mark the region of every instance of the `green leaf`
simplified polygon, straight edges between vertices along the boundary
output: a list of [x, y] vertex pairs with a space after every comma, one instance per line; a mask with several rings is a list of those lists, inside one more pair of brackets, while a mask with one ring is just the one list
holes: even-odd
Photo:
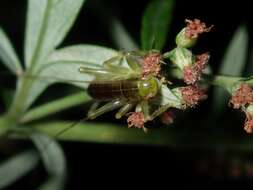
[[22, 123], [29, 122], [46, 117], [53, 114], [64, 110], [84, 103], [90, 100], [90, 98], [86, 92], [80, 92], [82, 93], [77, 93], [72, 95], [49, 102], [32, 109], [25, 114], [21, 120]]
[[49, 175], [49, 180], [38, 189], [43, 190], [59, 190], [63, 189], [66, 175], [66, 162], [63, 151], [62, 150], [60, 146], [57, 142], [45, 135], [41, 133], [35, 132], [30, 135], [31, 140], [32, 140], [39, 151], [41, 155], [44, 165]]
[[23, 152], [17, 155], [16, 155], [0, 164], [0, 189], [2, 189], [12, 184], [17, 180], [22, 177], [34, 168], [38, 163], [39, 159], [38, 154], [34, 151], [30, 150], [30, 151]]
[[0, 60], [2, 60], [2, 63], [8, 68], [15, 74], [17, 75], [21, 73], [22, 73], [23, 68], [22, 70], [21, 64], [15, 51], [8, 37], [2, 29], [0, 26]]
[[[170, 126], [166, 128], [157, 128], [151, 129], [148, 133], [144, 133], [143, 130], [131, 128], [130, 129], [125, 125], [121, 126], [105, 123], [95, 123], [80, 123], [74, 127], [57, 137], [59, 140], [77, 141], [90, 142], [96, 143], [123, 144], [155, 145], [164, 146], [171, 148], [176, 147], [183, 150], [186, 148], [202, 149], [209, 150], [218, 150], [245, 151], [252, 152], [253, 148], [252, 144], [253, 142], [253, 138], [249, 137], [245, 138], [245, 135], [238, 135], [238, 132], [231, 132], [231, 129], [218, 129], [218, 132], [211, 129], [204, 128], [204, 129], [189, 127], [191, 128], [181, 128]], [[57, 121], [47, 123], [30, 125], [28, 126], [53, 136], [74, 123], [68, 122]]]
[[[68, 130], [56, 138], [64, 140], [79, 141], [89, 142], [104, 143], [132, 144], [164, 144], [170, 139], [166, 135], [161, 132], [163, 131], [155, 130], [151, 132], [147, 134], [142, 131], [144, 130], [135, 129], [131, 129], [127, 128], [127, 125], [119, 126], [114, 124], [104, 123], [80, 123], [76, 122], [76, 126]], [[28, 125], [37, 129], [36, 130], [43, 132], [52, 136], [67, 128], [74, 123], [69, 122], [56, 121], [57, 122], [52, 122], [40, 124]]]
[[83, 66], [91, 68], [100, 68], [104, 61], [112, 57], [117, 55], [116, 51], [108, 48], [92, 45], [78, 45], [74, 46], [67, 47], [54, 51], [49, 57], [46, 64], [45, 63], [38, 72], [36, 76], [30, 76], [31, 80], [35, 80], [29, 92], [29, 97], [27, 98], [26, 107], [29, 107], [40, 94], [50, 85], [54, 83], [59, 82], [63, 83], [70, 84], [83, 88], [87, 88], [88, 84], [87, 82], [74, 82], [77, 81], [90, 81], [94, 78], [93, 76], [84, 74], [79, 72], [78, 70], [80, 66]]
[[92, 6], [92, 10], [94, 15], [97, 16], [104, 28], [109, 34], [117, 48], [117, 49], [130, 51], [139, 49], [138, 45], [136, 43], [126, 29], [117, 17], [112, 13], [116, 12], [109, 6], [108, 7], [108, 2], [99, 0], [94, 0], [89, 2]]
[[110, 21], [110, 25], [111, 25], [110, 29], [110, 33], [114, 42], [116, 45], [118, 49], [122, 49], [128, 51], [138, 50], [139, 48], [138, 46], [127, 31], [119, 20], [116, 19], [116, 17], [113, 17]]
[[14, 91], [14, 89], [7, 89], [3, 88], [1, 89], [0, 87], [0, 91], [1, 95], [0, 95], [3, 100], [5, 108], [8, 108], [10, 106], [13, 99]]
[[[240, 26], [235, 33], [229, 45], [221, 64], [221, 66], [218, 72], [218, 74], [235, 76], [241, 76], [242, 73], [246, 63], [247, 54], [248, 42], [248, 36], [246, 28], [244, 26]], [[215, 88], [213, 94], [214, 92], [214, 99], [213, 110], [216, 115], [219, 115], [224, 109], [228, 101], [229, 95], [229, 94], [222, 89], [220, 88]], [[229, 91], [231, 87], [228, 87]]]
[[25, 62], [27, 67], [31, 67], [32, 65], [43, 64], [49, 53], [62, 42], [69, 30], [73, 24], [79, 12], [84, 0], [77, 0], [73, 1], [67, 0], [29, 0], [27, 18], [25, 42]]
[[144, 13], [142, 21], [141, 38], [142, 49], [147, 50], [154, 49], [161, 50], [165, 44], [168, 31], [171, 23], [174, 4], [174, 0], [152, 0], [148, 5]]

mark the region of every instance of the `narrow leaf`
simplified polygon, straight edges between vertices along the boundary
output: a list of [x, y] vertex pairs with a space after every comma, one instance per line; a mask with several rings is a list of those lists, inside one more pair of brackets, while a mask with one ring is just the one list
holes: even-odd
[[1, 95], [0, 95], [3, 101], [5, 108], [7, 108], [11, 105], [13, 98], [14, 93], [14, 89], [3, 89], [5, 88], [1, 89], [0, 90]]
[[81, 7], [85, 0], [77, 0], [73, 1], [65, 0], [29, 0], [28, 8], [27, 19], [25, 42], [25, 62], [27, 67], [28, 67], [34, 64], [42, 64], [46, 58], [49, 53], [62, 42], [69, 30], [73, 24]]
[[119, 20], [118, 20], [114, 18], [116, 17], [112, 18], [110, 22], [111, 26], [110, 29], [110, 33], [114, 42], [119, 50], [120, 49], [121, 49], [129, 51], [138, 50], [139, 48], [138, 46], [127, 31]]
[[91, 68], [100, 68], [104, 61], [112, 57], [117, 55], [117, 51], [107, 48], [98, 46], [88, 45], [77, 45], [63, 48], [59, 50], [54, 51], [49, 57], [47, 63], [37, 72], [36, 76], [30, 77], [30, 80], [34, 80], [33, 85], [29, 92], [29, 98], [27, 98], [26, 107], [29, 107], [40, 94], [50, 85], [54, 83], [59, 82], [63, 83], [70, 84], [83, 88], [87, 88], [88, 83], [82, 82], [74, 82], [77, 81], [90, 81], [94, 78], [93, 76], [81, 73], [78, 70], [80, 66], [83, 66]]
[[37, 107], [27, 112], [21, 120], [22, 123], [28, 122], [43, 118], [53, 114], [64, 110], [70, 108], [84, 103], [90, 100], [90, 98], [86, 92], [80, 92], [82, 93], [77, 93], [72, 95], [52, 101]]
[[[58, 139], [76, 141], [92, 142], [101, 143], [107, 143], [130, 144], [164, 144], [170, 139], [166, 135], [161, 132], [163, 131], [155, 130], [151, 133], [145, 134], [142, 130], [134, 129], [129, 129], [126, 125], [120, 126], [114, 124], [104, 123], [80, 123], [76, 122], [76, 126], [67, 131], [59, 136], [57, 136]], [[74, 124], [70, 122], [66, 122], [59, 121], [55, 122], [51, 122], [42, 124], [33, 125], [30, 127], [33, 127], [40, 131], [53, 136], [59, 132]]]
[[[244, 26], [240, 26], [235, 33], [229, 45], [222, 62], [218, 74], [226, 75], [241, 76], [242, 73], [246, 63], [247, 52], [248, 42], [248, 36], [246, 28]], [[227, 92], [220, 88], [215, 88], [214, 91], [214, 100], [213, 109], [216, 115], [219, 115], [224, 109], [227, 103], [229, 97]]]
[[107, 2], [105, 2], [98, 0], [94, 0], [90, 3], [92, 3], [93, 12], [95, 12], [94, 14], [97, 16], [101, 23], [105, 28], [108, 32], [113, 41], [117, 48], [118, 49], [130, 51], [134, 50], [138, 50], [139, 48], [138, 46], [119, 19], [112, 13], [114, 13], [113, 9], [110, 8], [112, 7], [109, 7]]
[[31, 151], [27, 151], [14, 156], [11, 158], [3, 162], [0, 166], [0, 189], [2, 189], [12, 184], [17, 180], [22, 177], [34, 168], [38, 163], [39, 159], [38, 155], [35, 151], [29, 150]]
[[[236, 133], [231, 133], [231, 129], [225, 130], [219, 130], [214, 133], [213, 129], [197, 129], [191, 128], [185, 129], [174, 127], [163, 128], [161, 129], [156, 128], [148, 133], [144, 133], [142, 130], [130, 128], [132, 129], [128, 129], [126, 125], [120, 126], [111, 124], [101, 123], [79, 123], [78, 125], [57, 137], [57, 138], [61, 140], [76, 141], [91, 142], [95, 143], [124, 144], [155, 145], [172, 147], [176, 147], [180, 149], [185, 150], [185, 148], [199, 148], [207, 150], [216, 150], [247, 151], [252, 152], [253, 148], [252, 144], [253, 142], [253, 138], [250, 137], [245, 139], [244, 135], [241, 136]], [[44, 132], [50, 135], [55, 135], [55, 134], [68, 126], [74, 124], [70, 122], [57, 121], [48, 123], [33, 125], [29, 126], [35, 128], [40, 131]], [[230, 138], [232, 134], [233, 138]]]
[[15, 51], [8, 37], [2, 29], [0, 26], [0, 59], [5, 66], [9, 69], [15, 74], [17, 75], [21, 73], [22, 73], [22, 69], [21, 64]]
[[30, 137], [39, 151], [41, 155], [44, 165], [49, 175], [49, 180], [39, 189], [55, 190], [59, 190], [63, 189], [66, 175], [66, 162], [63, 151], [62, 150], [59, 144], [55, 141], [42, 133], [35, 132], [33, 133], [32, 133]]
[[147, 50], [154, 49], [161, 50], [165, 44], [168, 31], [172, 19], [174, 0], [152, 0], [148, 5], [144, 13], [142, 20], [141, 39], [142, 49]]

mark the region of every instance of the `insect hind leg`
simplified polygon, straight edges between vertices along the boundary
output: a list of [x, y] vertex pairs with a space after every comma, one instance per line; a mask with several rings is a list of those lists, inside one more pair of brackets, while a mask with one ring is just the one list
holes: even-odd
[[96, 101], [95, 101], [91, 106], [88, 112], [87, 116], [89, 117], [89, 115], [93, 113], [98, 107], [100, 102]]
[[126, 103], [125, 105], [121, 107], [119, 111], [115, 114], [116, 119], [119, 119], [123, 116], [134, 107], [134, 103]]
[[125, 52], [119, 52], [118, 55], [111, 58], [103, 62], [103, 66], [105, 70], [107, 70], [111, 71], [115, 73], [123, 74], [127, 74], [129, 73], [129, 69], [125, 67], [122, 66], [124, 60], [125, 54]]
[[120, 107], [125, 104], [124, 103], [126, 102], [121, 99], [117, 98], [118, 99], [114, 99], [107, 103], [101, 107], [92, 111], [90, 111], [87, 117], [87, 119], [94, 119], [99, 116], [107, 112], [111, 111]]

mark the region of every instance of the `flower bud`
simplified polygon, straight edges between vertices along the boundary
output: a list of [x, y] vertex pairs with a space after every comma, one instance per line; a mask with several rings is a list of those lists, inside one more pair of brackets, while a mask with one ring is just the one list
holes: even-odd
[[179, 47], [178, 47], [174, 49], [170, 52], [169, 53], [169, 58], [172, 62], [173, 63], [183, 71], [183, 70], [185, 66], [189, 66], [193, 64], [193, 56], [191, 51], [185, 48]]
[[201, 79], [201, 76], [208, 62], [210, 55], [209, 57], [209, 53], [205, 53], [200, 55], [195, 56], [195, 60], [194, 64], [189, 66], [185, 66], [183, 70], [183, 78], [185, 83], [189, 85], [192, 84], [194, 84]]
[[131, 114], [130, 112], [127, 120], [129, 128], [131, 127], [140, 128], [144, 129], [144, 125], [145, 121], [144, 114], [140, 112], [131, 112]]
[[186, 19], [187, 26], [181, 30], [177, 36], [176, 37], [176, 43], [179, 47], [190, 48], [195, 44], [197, 40], [199, 35], [205, 32], [209, 32], [213, 26], [209, 27], [207, 27], [205, 23], [200, 21], [199, 19], [190, 20]]
[[183, 110], [184, 109], [186, 109], [188, 107], [194, 107], [199, 104], [199, 102], [206, 99], [207, 97], [205, 90], [196, 85], [188, 85], [190, 86], [179, 87], [172, 89], [173, 94], [179, 98], [181, 102]]
[[141, 69], [142, 77], [144, 78], [150, 75], [157, 76], [161, 75], [160, 74], [161, 68], [161, 60], [162, 58], [159, 52], [151, 52], [144, 56], [144, 57], [142, 61]]
[[191, 38], [187, 37], [186, 32], [186, 28], [184, 28], [177, 34], [176, 39], [176, 43], [178, 47], [189, 48], [193, 47], [196, 43], [197, 42], [197, 38]]
[[248, 133], [252, 133], [253, 131], [253, 105], [251, 104], [248, 106], [247, 107], [245, 111], [246, 117], [244, 125], [244, 130]]
[[184, 103], [187, 107], [195, 107], [201, 101], [206, 99], [207, 97], [205, 90], [201, 89], [200, 87], [195, 85], [190, 85], [192, 86], [181, 87], [181, 92]]
[[247, 105], [253, 103], [253, 89], [247, 84], [239, 84], [241, 85], [236, 85], [233, 90], [233, 95], [230, 100], [229, 105], [232, 105], [234, 109], [238, 109]]
[[244, 125], [244, 130], [248, 133], [252, 133], [253, 131], [253, 89], [247, 84], [237, 84], [232, 90], [233, 95], [230, 100], [229, 103], [234, 109], [241, 109], [246, 115], [246, 117]]

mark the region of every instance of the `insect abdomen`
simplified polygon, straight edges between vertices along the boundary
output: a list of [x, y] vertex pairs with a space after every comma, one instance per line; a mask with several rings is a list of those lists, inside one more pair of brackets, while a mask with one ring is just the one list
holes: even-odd
[[97, 82], [95, 81], [90, 84], [88, 88], [88, 94], [93, 98], [99, 100], [110, 100], [118, 97], [124, 98], [128, 100], [139, 100], [138, 87], [137, 81], [124, 80], [120, 81], [113, 81], [105, 82], [101, 81]]

